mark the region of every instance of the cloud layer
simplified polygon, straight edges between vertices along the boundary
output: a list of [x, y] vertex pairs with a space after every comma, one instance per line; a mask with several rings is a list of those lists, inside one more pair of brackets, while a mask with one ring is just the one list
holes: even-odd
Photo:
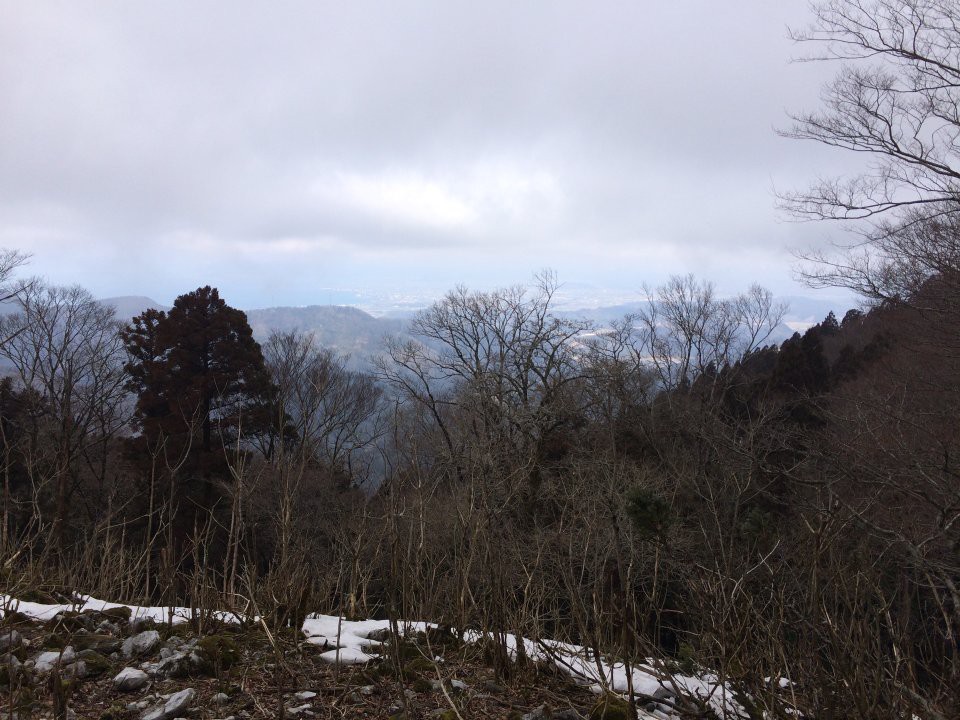
[[700, 0], [655, 4], [632, 2], [227, 2], [0, 2], [0, 243], [34, 252], [33, 269], [59, 282], [81, 282], [100, 294], [151, 294], [163, 300], [203, 283], [218, 284], [230, 301], [242, 306], [320, 302], [317, 287], [494, 284], [523, 280], [542, 266], [555, 267], [563, 280], [624, 287], [689, 270], [731, 284], [756, 278], [788, 290], [790, 246], [818, 240], [828, 229], [780, 222], [773, 207], [773, 188], [802, 185], [815, 175], [836, 172], [839, 158], [774, 136], [773, 127], [786, 124], [786, 110], [813, 106], [829, 67], [792, 64], [786, 26], [806, 23], [804, 0], [726, 4]]

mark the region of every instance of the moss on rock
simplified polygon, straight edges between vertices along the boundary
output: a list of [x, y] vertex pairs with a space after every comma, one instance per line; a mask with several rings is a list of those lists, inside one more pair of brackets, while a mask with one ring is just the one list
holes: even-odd
[[605, 695], [597, 701], [591, 710], [589, 717], [590, 720], [633, 720], [634, 716], [631, 711], [630, 704], [621, 697], [613, 695]]
[[241, 659], [241, 650], [235, 639], [223, 634], [215, 634], [202, 637], [198, 643], [199, 654], [204, 661], [201, 669], [208, 672], [228, 669]]
[[80, 652], [77, 656], [83, 661], [86, 666], [88, 675], [93, 676], [101, 675], [109, 671], [113, 668], [113, 663], [106, 657], [100, 653], [94, 650], [87, 649]]

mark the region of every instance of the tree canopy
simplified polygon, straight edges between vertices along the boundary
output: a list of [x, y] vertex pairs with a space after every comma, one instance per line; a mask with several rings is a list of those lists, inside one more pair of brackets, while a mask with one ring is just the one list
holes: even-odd
[[960, 12], [956, 2], [941, 0], [830, 0], [813, 4], [814, 20], [808, 29], [793, 34], [795, 39], [816, 49], [807, 59], [839, 61], [840, 68], [833, 81], [824, 87], [822, 108], [793, 115], [794, 125], [781, 133], [787, 137], [812, 141], [864, 156], [867, 161], [861, 171], [845, 177], [819, 179], [811, 188], [787, 194], [782, 199], [786, 208], [799, 217], [848, 221], [857, 238], [838, 253], [810, 252], [803, 257], [814, 262], [801, 273], [811, 285], [847, 287], [873, 300], [908, 300], [915, 290], [933, 275], [957, 276], [960, 266], [956, 235], [960, 214]]
[[136, 417], [146, 438], [152, 442], [171, 437], [179, 437], [198, 444], [203, 452], [234, 446], [242, 436], [256, 433], [265, 421], [272, 387], [260, 347], [253, 337], [245, 313], [226, 304], [214, 287], [206, 286], [178, 297], [169, 313], [150, 309], [135, 318], [123, 334], [130, 359], [127, 365], [131, 387], [137, 394]]

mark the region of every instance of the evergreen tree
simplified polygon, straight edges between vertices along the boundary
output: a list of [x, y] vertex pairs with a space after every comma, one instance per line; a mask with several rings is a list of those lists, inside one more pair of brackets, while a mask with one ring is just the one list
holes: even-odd
[[131, 386], [138, 396], [136, 415], [147, 441], [177, 437], [197, 443], [200, 451], [206, 453], [233, 446], [244, 436], [248, 437], [263, 429], [272, 388], [260, 347], [253, 338], [245, 313], [226, 304], [216, 289], [206, 286], [178, 297], [169, 313], [149, 309], [135, 319], [123, 334], [130, 360], [127, 366]]

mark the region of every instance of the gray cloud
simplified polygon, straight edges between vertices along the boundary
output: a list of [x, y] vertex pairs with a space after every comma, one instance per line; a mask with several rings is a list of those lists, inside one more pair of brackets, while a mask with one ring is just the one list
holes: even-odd
[[539, 267], [553, 266], [564, 280], [633, 287], [670, 273], [694, 271], [726, 283], [756, 278], [790, 291], [788, 246], [819, 240], [829, 229], [785, 224], [775, 216], [772, 188], [802, 185], [815, 175], [842, 170], [842, 158], [775, 137], [772, 127], [786, 123], [785, 109], [815, 106], [818, 86], [833, 71], [827, 66], [793, 64], [785, 27], [806, 22], [805, 1], [724, 4], [701, 0], [656, 5], [634, 2], [275, 2], [57, 3], [0, 1], [0, 243], [34, 252], [33, 269], [61, 282], [79, 281], [101, 294], [149, 293], [162, 300], [202, 283], [217, 284], [235, 305], [323, 302], [314, 292], [320, 286], [469, 282], [484, 285], [523, 280]]

